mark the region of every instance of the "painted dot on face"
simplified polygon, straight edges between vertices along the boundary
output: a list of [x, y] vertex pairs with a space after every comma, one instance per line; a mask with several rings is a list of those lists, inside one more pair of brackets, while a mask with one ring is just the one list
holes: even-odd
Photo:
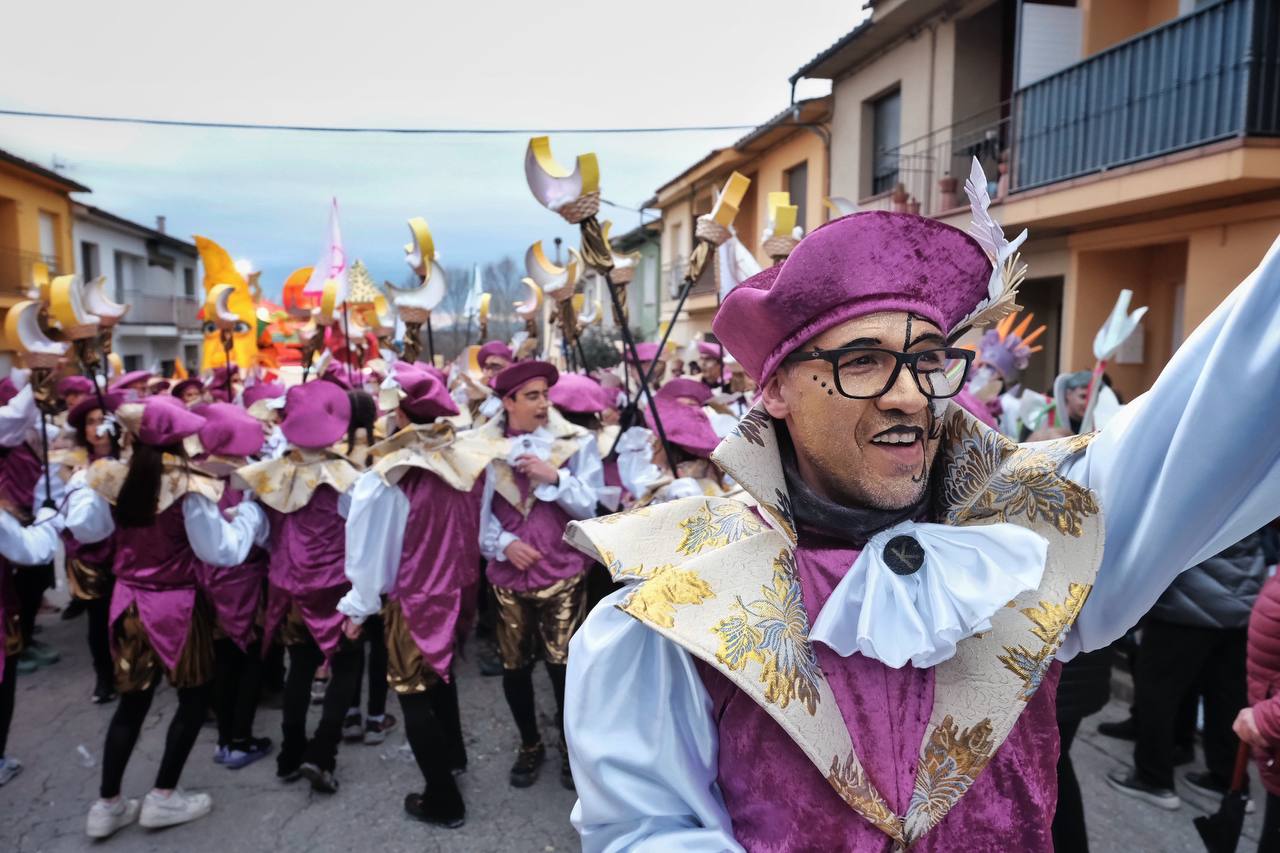
[[827, 392], [829, 396], [834, 395], [834, 391], [830, 389], [829, 388]]

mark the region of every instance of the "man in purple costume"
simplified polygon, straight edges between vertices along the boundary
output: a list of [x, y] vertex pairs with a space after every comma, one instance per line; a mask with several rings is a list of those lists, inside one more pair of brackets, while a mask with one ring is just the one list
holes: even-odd
[[[566, 525], [572, 520], [594, 517], [603, 480], [603, 466], [592, 434], [564, 420], [550, 405], [548, 390], [558, 381], [558, 370], [548, 362], [529, 361], [512, 364], [494, 378], [493, 388], [503, 404], [503, 413], [479, 431], [496, 442], [505, 439], [509, 450], [504, 458], [493, 459], [486, 476], [481, 515], [481, 551], [489, 561], [486, 574], [498, 600], [498, 644], [503, 666], [503, 689], [521, 737], [521, 746], [509, 776], [512, 787], [532, 786], [546, 757], [537, 723], [531, 670], [538, 656], [543, 659], [556, 694], [558, 721], [562, 714], [569, 640], [586, 613], [586, 574], [592, 560], [562, 542]], [[562, 752], [561, 783], [567, 787], [574, 785], [566, 751]]]
[[1106, 645], [1138, 620], [1175, 574], [1267, 522], [1280, 502], [1280, 438], [1267, 411], [1237, 405], [1280, 389], [1280, 245], [1185, 343], [1153, 387], [1097, 434], [1019, 447], [947, 401], [962, 388], [972, 352], [950, 347], [970, 327], [990, 325], [1011, 309], [1019, 276], [1012, 244], [976, 200], [974, 237], [931, 219], [885, 212], [856, 213], [817, 228], [786, 260], [733, 290], [713, 323], [717, 337], [761, 386], [763, 398], [719, 447], [714, 458], [753, 498], [753, 504], [698, 496], [600, 521], [571, 524], [568, 536], [629, 584], [594, 611], [572, 644], [566, 728], [580, 799], [572, 817], [587, 850], [1051, 850], [1058, 742], [1053, 703], [1061, 660]]

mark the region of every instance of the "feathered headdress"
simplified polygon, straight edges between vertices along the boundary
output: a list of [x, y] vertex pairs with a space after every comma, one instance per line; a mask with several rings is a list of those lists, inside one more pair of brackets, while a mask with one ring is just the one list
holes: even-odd
[[1017, 250], [1028, 236], [1025, 229], [1011, 242], [1007, 240], [1001, 227], [992, 217], [989, 211], [991, 201], [987, 188], [988, 182], [980, 164], [975, 156], [972, 162], [971, 174], [964, 187], [971, 204], [972, 218], [968, 232], [982, 245], [993, 266], [988, 286], [988, 295], [962, 320], [957, 328], [988, 328], [1020, 310], [1016, 300], [1018, 288], [1025, 278], [1027, 267], [1021, 261]]
[[996, 327], [985, 332], [978, 345], [978, 363], [988, 365], [999, 373], [1008, 387], [1017, 384], [1020, 373], [1027, 367], [1032, 354], [1041, 351], [1044, 347], [1031, 345], [1047, 330], [1044, 324], [1027, 334], [1035, 315], [1029, 313], [1019, 324], [1017, 313], [1008, 315], [997, 323]]

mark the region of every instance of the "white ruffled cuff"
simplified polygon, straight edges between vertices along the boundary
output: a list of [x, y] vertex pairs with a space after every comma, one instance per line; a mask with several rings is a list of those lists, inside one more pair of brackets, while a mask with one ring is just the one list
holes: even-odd
[[[929, 668], [953, 657], [957, 642], [991, 628], [990, 617], [1016, 596], [1039, 585], [1044, 571], [1048, 541], [1030, 530], [1008, 523], [962, 527], [936, 524], [905, 522], [874, 535], [831, 595], [814, 622], [810, 637], [846, 657], [857, 652], [898, 669], [909, 660], [917, 668]], [[924, 564], [912, 574], [896, 574], [885, 560], [885, 547], [893, 538], [905, 535], [916, 539], [924, 553]]]

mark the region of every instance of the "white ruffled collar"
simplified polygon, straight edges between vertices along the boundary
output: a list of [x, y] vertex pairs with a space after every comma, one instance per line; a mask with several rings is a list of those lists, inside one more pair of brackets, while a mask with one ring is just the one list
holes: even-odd
[[[821, 642], [845, 657], [857, 652], [898, 669], [908, 661], [918, 668], [932, 667], [954, 656], [957, 642], [991, 628], [990, 617], [1021, 593], [1038, 587], [1045, 567], [1048, 542], [1036, 533], [1008, 522], [966, 527], [908, 521], [873, 535], [819, 613], [809, 634], [812, 641]], [[914, 537], [924, 552], [924, 564], [912, 574], [896, 574], [886, 560], [885, 547], [893, 538], [904, 535]]]

